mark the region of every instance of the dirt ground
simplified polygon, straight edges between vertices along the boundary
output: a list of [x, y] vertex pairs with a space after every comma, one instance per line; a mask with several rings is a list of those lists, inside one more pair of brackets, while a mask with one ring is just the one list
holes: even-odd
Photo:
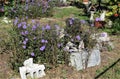
[[[38, 79], [94, 79], [96, 75], [96, 70], [104, 67], [105, 66], [109, 66], [109, 64], [115, 61], [119, 58], [120, 58], [120, 36], [111, 36], [111, 40], [113, 43], [115, 47], [112, 51], [105, 51], [101, 52], [101, 64], [97, 66], [91, 67], [84, 70], [77, 71], [75, 68], [69, 66], [61, 65], [59, 67], [53, 68], [49, 70], [45, 70], [46, 76]], [[9, 55], [11, 54], [7, 53], [2, 53], [4, 54], [0, 54], [0, 79], [20, 79], [19, 74], [19, 73], [17, 74], [12, 71], [9, 67], [8, 60], [9, 62]]]

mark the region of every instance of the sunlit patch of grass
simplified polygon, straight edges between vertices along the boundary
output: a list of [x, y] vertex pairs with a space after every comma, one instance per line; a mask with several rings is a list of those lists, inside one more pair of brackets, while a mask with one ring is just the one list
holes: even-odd
[[71, 17], [76, 17], [82, 19], [87, 19], [87, 17], [85, 16], [81, 16], [79, 15], [84, 14], [83, 10], [75, 7], [66, 7], [62, 8], [56, 7], [54, 8], [54, 12], [53, 16], [54, 18], [58, 18]]

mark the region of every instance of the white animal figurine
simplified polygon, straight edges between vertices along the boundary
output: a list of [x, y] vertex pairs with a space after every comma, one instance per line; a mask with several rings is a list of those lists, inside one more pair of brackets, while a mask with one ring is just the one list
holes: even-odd
[[90, 14], [91, 14], [90, 17], [90, 22], [94, 21], [94, 11], [91, 11]]
[[105, 21], [106, 10], [105, 12], [104, 10], [102, 14], [101, 12], [100, 19], [101, 21]]

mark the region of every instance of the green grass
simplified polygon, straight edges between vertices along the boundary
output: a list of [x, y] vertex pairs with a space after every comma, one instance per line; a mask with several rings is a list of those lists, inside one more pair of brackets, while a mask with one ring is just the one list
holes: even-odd
[[79, 15], [84, 14], [83, 10], [75, 7], [69, 7], [63, 8], [55, 7], [54, 9], [54, 13], [53, 17], [55, 18], [59, 18], [70, 17], [76, 17], [82, 19], [89, 19], [85, 16], [81, 16]]
[[[111, 68], [106, 72], [97, 79], [120, 79], [120, 60], [116, 65]], [[109, 67], [110, 66], [104, 66], [103, 68], [96, 70], [96, 73], [97, 75], [104, 71], [105, 69]], [[111, 65], [111, 64], [110, 63], [110, 65]]]

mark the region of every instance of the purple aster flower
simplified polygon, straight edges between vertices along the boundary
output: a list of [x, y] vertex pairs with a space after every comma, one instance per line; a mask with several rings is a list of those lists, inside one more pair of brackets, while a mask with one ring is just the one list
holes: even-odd
[[30, 2], [28, 1], [30, 0], [26, 0], [26, 3]]
[[18, 21], [18, 20], [17, 16], [16, 19], [14, 21], [14, 25], [17, 25]]
[[32, 28], [32, 30], [36, 30], [37, 26], [33, 25]]
[[4, 12], [4, 7], [1, 7], [1, 11]]
[[48, 43], [47, 39], [46, 41], [45, 39], [45, 43]]
[[45, 43], [45, 40], [43, 39], [42, 38], [41, 43]]
[[84, 24], [87, 22], [84, 20], [80, 20], [81, 23]]
[[50, 30], [50, 26], [47, 24], [45, 29]]
[[28, 16], [26, 16], [26, 19], [28, 19]]
[[35, 40], [36, 38], [37, 37], [32, 38]]
[[43, 27], [42, 25], [42, 31], [46, 30], [45, 29], [44, 25]]
[[25, 41], [28, 41], [28, 38], [25, 38]]
[[33, 58], [35, 56], [34, 52], [32, 52], [31, 55]]
[[32, 23], [35, 23], [35, 20], [32, 20]]
[[69, 21], [70, 25], [74, 24], [73, 23], [73, 20], [71, 18]]
[[51, 0], [48, 0], [49, 3]]
[[55, 27], [58, 31], [60, 28], [56, 23]]
[[22, 30], [21, 35], [25, 35], [25, 34]]
[[23, 26], [24, 25], [28, 24], [26, 22], [22, 22]]
[[66, 48], [63, 49], [64, 51], [68, 51], [68, 49]]
[[58, 48], [62, 47], [64, 45], [61, 43], [59, 43], [57, 44]]
[[26, 49], [26, 46], [25, 45], [21, 47], [25, 48], [23, 49]]
[[100, 18], [96, 18], [95, 21], [100, 21]]
[[40, 46], [40, 51], [44, 51], [46, 47], [44, 44], [41, 48]]
[[27, 41], [23, 41], [23, 44], [26, 45]]
[[22, 25], [20, 22], [18, 25], [18, 27], [19, 29]]
[[23, 29], [26, 29], [28, 27], [25, 25], [23, 25]]
[[48, 43], [48, 41], [43, 39], [42, 38], [41, 43]]
[[93, 25], [95, 24], [91, 24], [91, 27], [95, 26]]
[[81, 39], [79, 35], [77, 35], [76, 38], [78, 40], [80, 40]]
[[101, 33], [101, 37], [106, 37], [107, 35], [107, 33]]
[[25, 34], [29, 34], [29, 32], [27, 31], [24, 32]]

